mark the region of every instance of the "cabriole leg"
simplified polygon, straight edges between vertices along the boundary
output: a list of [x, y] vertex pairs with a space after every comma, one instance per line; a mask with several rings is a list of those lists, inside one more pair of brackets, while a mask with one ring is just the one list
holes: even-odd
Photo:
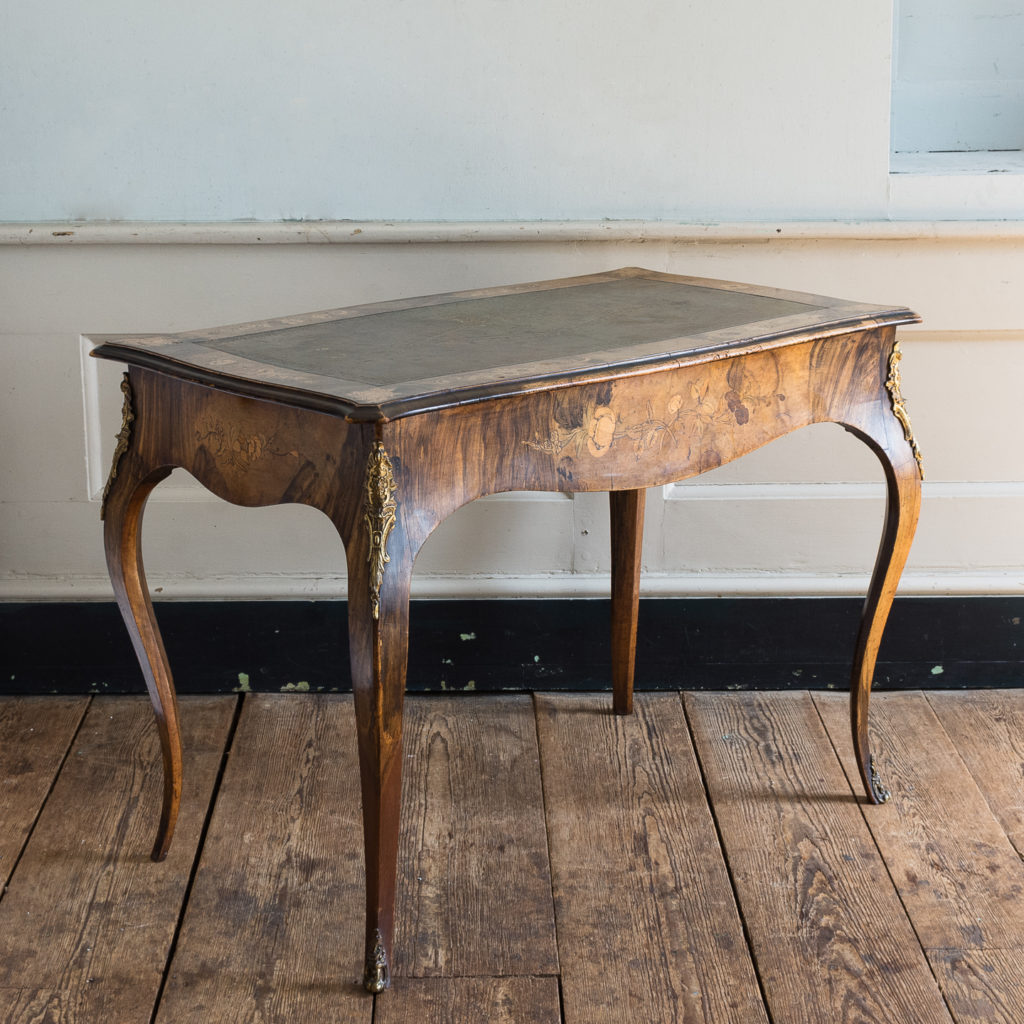
[[402, 746], [402, 717], [408, 647], [409, 597], [412, 558], [405, 549], [403, 532], [398, 522], [399, 508], [392, 464], [380, 442], [373, 445], [368, 462], [363, 513], [347, 546], [348, 570], [348, 606], [351, 666], [359, 746], [366, 874], [366, 952], [364, 984], [368, 992], [379, 993], [390, 985], [401, 788]]
[[877, 772], [871, 752], [868, 730], [869, 702], [878, 650], [897, 587], [910, 550], [920, 510], [923, 464], [920, 450], [916, 442], [902, 395], [899, 367], [901, 356], [899, 345], [894, 344], [888, 358], [888, 375], [885, 384], [889, 399], [888, 406], [880, 413], [872, 431], [853, 429], [876, 453], [884, 469], [887, 491], [886, 510], [882, 536], [857, 638], [851, 681], [851, 728], [858, 766], [868, 799], [875, 804], [885, 803], [890, 796]]
[[878, 776], [870, 750], [868, 731], [869, 701], [878, 651], [897, 586], [907, 558], [919, 514], [921, 487], [918, 467], [913, 458], [898, 465], [891, 464], [883, 457], [886, 468], [887, 498], [885, 521], [879, 550], [863, 612], [855, 650], [851, 681], [851, 724], [855, 751], [860, 772], [869, 799], [876, 804], [884, 803], [890, 796]]
[[160, 822], [151, 855], [154, 862], [166, 858], [179, 809], [182, 781], [182, 753], [177, 703], [172, 676], [148, 590], [141, 553], [141, 528], [145, 504], [153, 488], [170, 474], [170, 467], [149, 467], [132, 448], [130, 428], [133, 418], [127, 374], [122, 389], [125, 393], [125, 415], [112, 469], [103, 498], [104, 540], [107, 565], [116, 598], [142, 671], [157, 720], [163, 763], [163, 796]]

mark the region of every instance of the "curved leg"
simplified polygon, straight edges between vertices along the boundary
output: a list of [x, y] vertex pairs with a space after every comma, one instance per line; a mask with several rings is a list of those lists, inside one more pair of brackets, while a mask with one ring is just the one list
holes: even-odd
[[182, 756], [177, 703], [171, 672], [149, 594], [141, 556], [141, 527], [145, 503], [152, 489], [171, 472], [169, 467], [148, 468], [141, 465], [138, 456], [128, 453], [116, 457], [104, 499], [104, 537], [107, 565], [117, 601], [145, 679], [157, 720], [163, 759], [163, 798], [160, 822], [151, 856], [155, 862], [165, 859], [172, 838], [179, 807], [182, 781]]
[[393, 466], [379, 442], [372, 448], [367, 470], [365, 511], [347, 545], [350, 655], [359, 748], [366, 876], [365, 988], [375, 994], [390, 986], [390, 977], [400, 813], [402, 751], [402, 717], [407, 661], [410, 587], [412, 560], [400, 525], [396, 531], [398, 506]]
[[890, 794], [878, 776], [870, 750], [868, 731], [869, 702], [877, 654], [897, 586], [908, 555], [918, 518], [921, 495], [920, 470], [908, 443], [900, 436], [893, 444], [903, 457], [900, 461], [893, 461], [893, 453], [872, 444], [885, 470], [887, 497], [885, 518], [881, 541], [863, 613], [855, 650], [851, 681], [851, 725], [856, 758], [867, 796], [872, 803], [881, 804], [889, 799]]
[[646, 490], [610, 491], [612, 573], [611, 578], [611, 608], [613, 708], [615, 714], [624, 715], [632, 713], [632, 705], [644, 515]]

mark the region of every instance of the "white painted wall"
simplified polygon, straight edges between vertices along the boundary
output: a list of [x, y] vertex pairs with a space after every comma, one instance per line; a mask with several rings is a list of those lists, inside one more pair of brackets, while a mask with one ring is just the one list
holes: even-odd
[[5, 5], [0, 17], [0, 221], [70, 219], [231, 220], [240, 218], [490, 220], [647, 217], [672, 219], [843, 218], [883, 214], [888, 146], [890, 0], [830, 0], [826, 14], [817, 0], [765, 4], [746, 0], [418, 0], [219, 0], [215, 3], [144, 0], [35, 0]]
[[[930, 238], [841, 237], [844, 228], [822, 225], [775, 237], [719, 241], [704, 236], [642, 242], [466, 242], [410, 244], [50, 244], [0, 247], [5, 332], [0, 339], [0, 410], [3, 573], [0, 594], [9, 598], [107, 596], [97, 503], [120, 421], [119, 368], [81, 357], [80, 332], [170, 331], [391, 297], [583, 273], [629, 264], [914, 306], [927, 324], [905, 331], [904, 390], [926, 462], [925, 505], [905, 587], [908, 592], [1012, 592], [1024, 588], [1024, 450], [1017, 442], [1024, 363], [1024, 261], [1017, 237], [971, 236], [962, 225], [932, 226]], [[877, 546], [882, 506], [881, 471], [866, 449], [839, 428], [825, 425], [805, 430], [695, 481], [650, 493], [645, 556], [647, 593], [848, 593], [862, 589]], [[223, 505], [177, 474], [152, 497], [145, 531], [150, 582], [166, 596], [305, 596], [343, 593], [344, 557], [328, 521], [305, 507], [245, 510]], [[512, 496], [482, 500], [458, 512], [428, 542], [417, 565], [417, 595], [600, 594], [607, 587], [608, 535], [604, 497]]]
[[[1017, 439], [1024, 355], [1024, 225], [971, 219], [1003, 215], [961, 191], [949, 205], [960, 223], [897, 224], [887, 220], [891, 10], [888, 2], [687, 3], [647, 0], [632, 4], [476, 0], [182, 4], [40, 1], [0, 11], [0, 221], [0, 349], [0, 598], [107, 598], [97, 504], [120, 418], [118, 369], [83, 357], [82, 333], [177, 330], [409, 295], [563, 276], [630, 265], [913, 306], [927, 322], [905, 333], [904, 390], [928, 467], [925, 506], [904, 589], [919, 592], [1014, 592], [1024, 587], [1024, 456]], [[855, 593], [863, 590], [881, 526], [880, 471], [864, 448], [836, 427], [810, 428], [696, 481], [650, 493], [645, 552], [647, 593]], [[149, 582], [165, 596], [303, 596], [343, 593], [344, 556], [327, 520], [305, 507], [245, 510], [225, 506], [175, 474], [152, 498], [145, 531]], [[509, 496], [483, 500], [459, 512], [431, 538], [417, 565], [416, 594], [436, 596], [603, 593], [608, 583], [607, 518], [604, 496]], [[377, 221], [284, 223], [283, 218], [381, 218]]]

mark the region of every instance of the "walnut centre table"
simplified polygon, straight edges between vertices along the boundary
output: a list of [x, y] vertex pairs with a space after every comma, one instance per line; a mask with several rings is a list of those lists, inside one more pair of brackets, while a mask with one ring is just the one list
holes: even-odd
[[163, 859], [172, 837], [181, 793], [182, 756], [174, 685], [143, 574], [139, 533], [147, 496], [176, 467], [183, 467], [220, 498], [248, 507], [300, 502], [324, 511], [340, 533], [347, 559], [351, 672], [357, 718], [366, 868], [366, 988], [377, 993], [388, 986], [398, 841], [403, 708], [411, 573], [416, 554], [435, 527], [456, 509], [481, 495], [512, 490], [609, 491], [612, 532], [612, 677], [614, 712], [631, 712], [645, 488], [694, 477], [809, 423], [835, 421], [866, 443], [881, 461], [887, 486], [886, 519], [853, 656], [850, 724], [867, 799], [878, 804], [888, 797], [874, 768], [868, 737], [868, 705], [877, 650], [916, 525], [920, 501], [921, 460], [902, 398], [895, 327], [919, 319], [908, 310], [629, 268], [583, 277], [395, 301], [164, 336], [96, 336], [94, 355], [125, 362], [123, 420], [102, 505], [108, 570], [156, 711], [163, 753], [164, 795], [153, 859]]

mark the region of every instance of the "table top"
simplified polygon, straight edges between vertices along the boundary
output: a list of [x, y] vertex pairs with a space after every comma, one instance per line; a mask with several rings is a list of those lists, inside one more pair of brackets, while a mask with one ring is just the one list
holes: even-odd
[[800, 293], [625, 268], [603, 274], [364, 305], [211, 329], [163, 335], [94, 335], [94, 354], [251, 395], [342, 414], [357, 420], [380, 420], [512, 394], [548, 389], [568, 381], [597, 380], [801, 341], [878, 325], [916, 322], [917, 316], [903, 307], [877, 306]]

